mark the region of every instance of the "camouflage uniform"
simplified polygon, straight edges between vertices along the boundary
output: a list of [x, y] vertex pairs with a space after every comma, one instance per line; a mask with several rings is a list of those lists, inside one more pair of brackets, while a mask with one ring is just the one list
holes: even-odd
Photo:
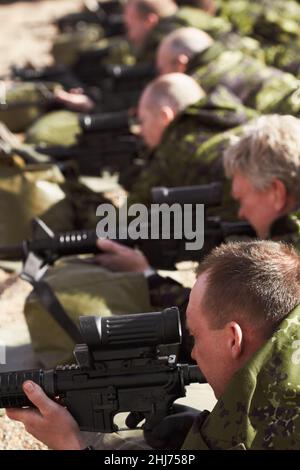
[[[185, 312], [189, 299], [190, 289], [184, 287], [179, 283], [169, 277], [165, 278], [156, 274], [150, 277], [148, 281], [150, 296], [150, 300], [151, 304], [155, 309], [160, 310], [171, 305], [177, 305], [180, 310], [182, 329], [183, 327], [183, 342], [180, 354], [180, 360], [184, 362], [190, 361], [190, 355], [192, 340], [185, 326]], [[276, 221], [271, 229], [271, 233], [270, 238], [275, 241], [280, 241], [291, 244], [300, 252], [300, 210], [297, 210], [281, 218]]]
[[[273, 336], [258, 352], [241, 371], [237, 373], [228, 388], [211, 413], [205, 411], [200, 414], [184, 443], [182, 450], [227, 449], [298, 449], [300, 432], [300, 398], [298, 382], [300, 326], [300, 307], [298, 306], [284, 321]], [[179, 360], [183, 362], [190, 361], [190, 353], [192, 342], [185, 329], [185, 311], [191, 291], [170, 278], [163, 278], [157, 274], [148, 278], [151, 305], [157, 310], [172, 305], [179, 305], [181, 312], [181, 321], [183, 329], [183, 347], [180, 352]], [[125, 433], [116, 433], [109, 435], [87, 435], [87, 440], [98, 448], [107, 450], [126, 449], [140, 449], [147, 448], [140, 432], [134, 431], [132, 435]], [[271, 238], [291, 243], [300, 250], [300, 211], [295, 211], [277, 222], [273, 227]], [[201, 403], [192, 402], [188, 405], [201, 409]]]
[[234, 29], [242, 35], [248, 35], [259, 41], [267, 64], [274, 66], [299, 76], [300, 68], [299, 56], [300, 48], [300, 33], [299, 29], [300, 11], [300, 6], [294, 0], [262, 0], [256, 1], [240, 0], [238, 1], [232, 0], [222, 2], [220, 14], [231, 23]]
[[218, 85], [223, 85], [238, 97], [245, 105], [265, 114], [272, 113], [299, 115], [300, 108], [299, 91], [299, 82], [294, 76], [271, 67], [264, 66], [259, 60], [245, 55], [239, 50], [224, 50], [224, 46], [217, 42], [200, 54], [195, 56], [191, 61], [187, 72], [208, 92], [212, 90]]
[[163, 38], [176, 29], [180, 27], [189, 26], [187, 19], [182, 18], [176, 14], [173, 16], [163, 18], [162, 17], [158, 23], [148, 35], [142, 47], [136, 49], [135, 54], [137, 63], [155, 63], [157, 49]]
[[271, 231], [271, 239], [275, 241], [282, 241], [286, 243], [292, 244], [300, 253], [300, 208], [283, 217], [277, 220], [273, 225]]
[[190, 27], [194, 27], [205, 31], [214, 37], [218, 37], [221, 34], [227, 33], [231, 31], [231, 26], [230, 22], [225, 19], [221, 17], [214, 17], [202, 10], [198, 8], [190, 6], [183, 6], [178, 9], [176, 16], [186, 22]]
[[187, 450], [247, 449], [256, 450], [286, 450], [299, 449], [300, 443], [300, 392], [299, 388], [300, 336], [300, 306], [297, 306], [284, 320], [274, 334], [248, 362], [244, 367], [235, 374], [226, 390], [210, 414], [200, 415], [200, 422], [195, 422], [184, 443], [182, 449]]
[[174, 120], [166, 130], [159, 146], [145, 158], [144, 164], [145, 168], [139, 175], [131, 188], [125, 188], [130, 190], [129, 203], [142, 203], [147, 204], [151, 202], [151, 188], [157, 186], [183, 186], [203, 184], [224, 179], [221, 155], [232, 135], [228, 130], [244, 123], [248, 120], [257, 116], [255, 112], [242, 106], [234, 97], [223, 88], [219, 88], [210, 95], [202, 99], [196, 104], [189, 107]]
[[228, 20], [232, 25], [234, 30], [238, 31], [242, 36], [247, 35], [258, 39], [263, 45], [268, 44], [286, 44], [298, 40], [300, 35], [299, 29], [300, 11], [300, 6], [293, 0], [238, 0], [226, 0], [221, 3], [220, 15]]

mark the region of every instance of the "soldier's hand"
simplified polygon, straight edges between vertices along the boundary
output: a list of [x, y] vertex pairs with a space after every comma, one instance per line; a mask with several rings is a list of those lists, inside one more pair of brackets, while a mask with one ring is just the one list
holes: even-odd
[[86, 448], [77, 423], [67, 410], [49, 398], [38, 385], [30, 381], [26, 381], [23, 385], [24, 392], [36, 408], [24, 409], [9, 409], [6, 411], [9, 418], [22, 422], [29, 433], [52, 449], [57, 450], [77, 450]]
[[96, 262], [102, 266], [112, 271], [133, 272], [143, 272], [150, 268], [150, 266], [146, 258], [141, 251], [127, 247], [111, 240], [106, 239], [104, 240], [97, 240], [97, 246], [103, 253], [96, 256]]
[[79, 112], [90, 112], [94, 108], [94, 104], [92, 100], [88, 96], [83, 93], [83, 90], [78, 90], [76, 89], [70, 92], [67, 92], [60, 89], [55, 91], [55, 97], [58, 102], [65, 105], [68, 109]]
[[[150, 430], [144, 429], [144, 437], [148, 445], [154, 449], [163, 450], [163, 449], [170, 450], [179, 450], [182, 446], [188, 433], [192, 426], [195, 420], [201, 413], [199, 410], [182, 405], [176, 404], [173, 406], [172, 413], [164, 418], [160, 423]], [[133, 430], [145, 417], [140, 413], [130, 413], [126, 420], [126, 425]]]

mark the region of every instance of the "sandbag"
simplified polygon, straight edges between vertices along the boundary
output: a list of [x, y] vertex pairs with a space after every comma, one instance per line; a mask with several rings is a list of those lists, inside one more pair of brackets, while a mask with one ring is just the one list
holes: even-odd
[[60, 210], [55, 212], [51, 219], [52, 229], [66, 229], [71, 227], [71, 213], [69, 204], [65, 205], [65, 195], [60, 185], [64, 183], [64, 178], [60, 171], [55, 165], [49, 164], [45, 164], [18, 166], [12, 166], [13, 159], [6, 159], [7, 165], [2, 160], [0, 164], [0, 244], [5, 245], [19, 243], [24, 239], [31, 237], [31, 223], [32, 218], [37, 216], [43, 218], [43, 214], [55, 206], [60, 206]]
[[81, 132], [79, 120], [79, 114], [74, 112], [61, 110], [63, 111], [56, 111], [49, 113], [42, 117], [34, 124], [29, 128], [26, 134], [26, 143], [50, 146], [59, 146], [68, 147], [76, 144], [77, 140], [77, 137]]
[[57, 84], [48, 82], [26, 82], [22, 83], [15, 83], [6, 86], [4, 101], [0, 105], [0, 119], [11, 131], [16, 133], [23, 132], [39, 117], [43, 114], [52, 98], [52, 94], [55, 89], [61, 86]]
[[76, 31], [64, 33], [57, 36], [54, 41], [51, 52], [55, 62], [58, 65], [62, 65], [71, 66], [76, 63], [80, 55], [80, 53], [86, 50], [103, 37], [104, 32], [102, 26], [94, 24], [89, 25], [85, 24], [84, 27], [80, 28]]

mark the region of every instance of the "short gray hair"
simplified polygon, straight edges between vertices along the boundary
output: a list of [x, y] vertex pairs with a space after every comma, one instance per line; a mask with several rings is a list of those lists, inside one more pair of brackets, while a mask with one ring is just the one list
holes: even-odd
[[195, 55], [200, 53], [207, 49], [213, 42], [213, 39], [205, 32], [196, 28], [190, 27], [184, 27], [175, 30], [166, 36], [161, 43], [160, 48], [166, 48], [171, 60], [177, 59], [179, 55], [184, 54], [190, 59]]
[[245, 131], [240, 139], [226, 150], [224, 154], [224, 166], [226, 175], [231, 178], [235, 172], [239, 172], [249, 178], [254, 187], [258, 190], [264, 190], [277, 178], [283, 182], [289, 194], [294, 195], [300, 201], [300, 120], [292, 116], [269, 115], [261, 117], [245, 127]]

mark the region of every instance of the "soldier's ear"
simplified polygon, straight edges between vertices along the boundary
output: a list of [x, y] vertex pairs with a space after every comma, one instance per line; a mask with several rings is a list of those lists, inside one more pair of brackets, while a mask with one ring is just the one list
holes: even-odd
[[226, 331], [226, 335], [227, 347], [230, 355], [233, 360], [238, 360], [242, 354], [243, 350], [243, 331], [239, 323], [238, 323], [234, 321], [230, 321], [225, 327]]
[[145, 23], [146, 23], [150, 30], [154, 28], [158, 23], [160, 19], [159, 15], [158, 15], [154, 13], [149, 13], [145, 19]]
[[188, 56], [185, 54], [180, 54], [177, 59], [177, 64], [178, 72], [183, 73], [185, 73], [187, 69], [187, 67], [189, 60]]
[[283, 182], [277, 178], [273, 181], [272, 186], [272, 195], [274, 207], [278, 213], [282, 212], [286, 207], [288, 202], [288, 195], [287, 190]]
[[160, 108], [160, 113], [162, 121], [165, 126], [167, 126], [175, 119], [176, 115], [172, 107], [166, 105]]

